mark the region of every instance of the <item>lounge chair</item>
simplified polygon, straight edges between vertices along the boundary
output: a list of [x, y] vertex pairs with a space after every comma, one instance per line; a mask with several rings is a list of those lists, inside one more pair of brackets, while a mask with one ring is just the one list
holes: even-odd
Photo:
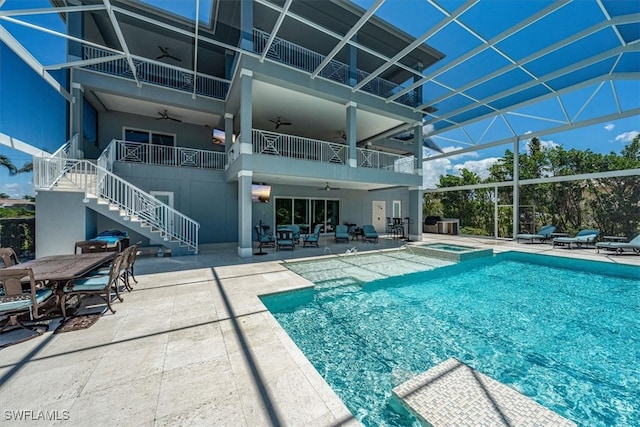
[[323, 225], [319, 224], [315, 226], [314, 231], [312, 234], [306, 235], [303, 239], [303, 247], [306, 247], [307, 245], [319, 247], [319, 243], [320, 233], [322, 226]]
[[595, 239], [599, 236], [600, 232], [601, 231], [597, 230], [586, 229], [580, 231], [573, 237], [558, 237], [553, 240], [553, 248], [558, 244], [563, 244], [568, 245], [569, 249], [571, 249], [571, 245], [574, 243], [581, 248], [583, 244], [586, 246], [591, 243], [594, 243]]
[[78, 249], [80, 249], [80, 253], [86, 253], [107, 252], [108, 248], [108, 241], [104, 240], [85, 240], [83, 241], [76, 241], [75, 244], [74, 253], [78, 254]]
[[336, 243], [337, 243], [342, 240], [349, 242], [349, 238], [350, 238], [348, 231], [348, 227], [345, 225], [337, 225], [334, 234]]
[[530, 234], [524, 233], [516, 235], [516, 240], [519, 244], [519, 240], [529, 240], [532, 244], [534, 240], [539, 240], [540, 242], [544, 242], [550, 238], [552, 233], [556, 232], [556, 227], [552, 225], [546, 225], [541, 227], [536, 234]]
[[615, 250], [616, 254], [620, 254], [626, 250], [624, 249], [628, 249], [640, 255], [640, 234], [628, 242], [611, 242], [613, 241], [605, 242], [599, 242], [595, 244], [598, 254], [600, 249]]
[[377, 242], [378, 240], [378, 234], [375, 229], [373, 225], [363, 225], [362, 229], [364, 242], [365, 241], [370, 241]]

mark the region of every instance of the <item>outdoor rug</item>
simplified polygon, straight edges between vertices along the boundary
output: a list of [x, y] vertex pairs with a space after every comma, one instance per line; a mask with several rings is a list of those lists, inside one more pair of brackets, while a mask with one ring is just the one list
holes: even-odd
[[90, 327], [101, 317], [102, 313], [94, 313], [88, 314], [78, 315], [70, 318], [66, 321], [58, 326], [54, 332], [55, 334], [68, 332], [77, 330], [86, 329]]

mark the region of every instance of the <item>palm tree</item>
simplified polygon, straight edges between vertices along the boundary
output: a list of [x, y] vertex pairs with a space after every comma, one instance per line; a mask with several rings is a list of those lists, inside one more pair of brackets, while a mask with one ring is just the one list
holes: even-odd
[[18, 169], [16, 167], [6, 155], [0, 154], [0, 166], [6, 167], [8, 170], [10, 175], [12, 176], [17, 174], [18, 173]]

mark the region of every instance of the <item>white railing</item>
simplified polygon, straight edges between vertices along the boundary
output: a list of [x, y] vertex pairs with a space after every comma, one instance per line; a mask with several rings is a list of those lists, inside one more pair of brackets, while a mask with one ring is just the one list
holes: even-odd
[[[192, 71], [156, 62], [150, 61], [140, 57], [132, 56], [138, 80], [147, 83], [175, 89], [191, 93], [194, 93], [194, 83], [196, 94], [219, 99], [225, 99], [229, 88], [229, 81], [211, 76], [198, 73], [194, 75]], [[85, 68], [129, 79], [134, 78], [126, 58], [116, 57], [112, 60], [84, 66]], [[106, 50], [90, 46], [84, 46], [84, 59], [96, 59], [114, 57], [114, 53]]]
[[[267, 131], [253, 129], [253, 152], [257, 154], [266, 154], [290, 158], [315, 161], [326, 163], [348, 164], [349, 149], [347, 145]], [[357, 167], [380, 169], [385, 169], [400, 173], [414, 174], [417, 166], [415, 157], [402, 156], [369, 149], [357, 148]]]
[[[275, 61], [280, 62], [311, 73], [315, 71], [325, 58], [325, 56], [280, 38], [275, 37], [267, 52], [266, 57]], [[349, 81], [349, 65], [332, 59], [318, 74], [323, 77], [347, 85], [352, 86]], [[386, 98], [404, 89], [402, 86], [384, 79], [376, 77], [364, 86], [361, 90]], [[261, 30], [254, 29], [254, 53], [262, 54], [271, 35]], [[416, 90], [412, 90], [394, 101], [409, 106], [417, 107]], [[370, 74], [357, 69], [357, 83], [367, 78]]]
[[118, 140], [112, 140], [108, 147], [104, 150], [98, 161], [98, 165], [112, 172], [112, 166], [114, 161], [130, 162], [179, 167], [187, 167], [220, 170], [225, 170], [226, 154], [222, 152], [202, 150], [182, 147], [176, 147], [126, 141]]
[[413, 174], [415, 173], [417, 164], [415, 157], [411, 156], [404, 156], [381, 152], [374, 150], [358, 148], [357, 151], [357, 161], [358, 167], [362, 167], [378, 169], [385, 169], [400, 173]]
[[35, 157], [34, 162], [34, 186], [36, 190], [52, 188], [62, 177], [80, 190], [85, 192], [86, 197], [93, 196], [106, 201], [113, 206], [117, 207], [125, 216], [130, 218], [134, 217], [160, 232], [160, 236], [166, 240], [176, 241], [198, 254], [198, 243], [199, 223], [191, 219], [105, 169], [85, 160], [48, 157], [49, 158]]
[[253, 152], [257, 154], [267, 154], [304, 160], [309, 160], [327, 163], [347, 164], [348, 154], [348, 146], [342, 144], [332, 143], [325, 141], [278, 133], [253, 129]]

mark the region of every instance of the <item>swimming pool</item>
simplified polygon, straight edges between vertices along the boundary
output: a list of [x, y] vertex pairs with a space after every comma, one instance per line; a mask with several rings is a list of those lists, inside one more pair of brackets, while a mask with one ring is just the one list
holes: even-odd
[[[365, 284], [352, 281], [324, 281], [321, 286], [300, 291], [261, 297], [266, 306], [355, 416], [365, 425], [419, 425], [392, 399], [391, 388], [453, 356], [485, 374], [518, 390], [532, 399], [580, 425], [598, 426], [639, 425], [640, 401], [640, 346], [638, 334], [640, 327], [640, 269], [636, 267], [509, 252], [489, 258], [475, 259], [422, 272], [376, 280]], [[308, 263], [301, 270], [309, 270]]]

